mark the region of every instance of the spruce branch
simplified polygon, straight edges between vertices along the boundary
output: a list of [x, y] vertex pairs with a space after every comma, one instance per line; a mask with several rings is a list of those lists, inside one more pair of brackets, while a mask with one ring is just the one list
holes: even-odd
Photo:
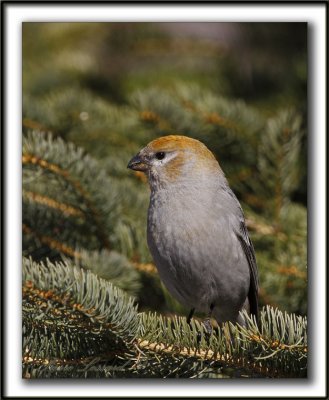
[[171, 354], [177, 357], [186, 357], [211, 362], [213, 367], [223, 365], [241, 368], [270, 377], [287, 376], [306, 376], [307, 348], [306, 319], [282, 312], [269, 306], [261, 311], [261, 329], [256, 325], [253, 319], [244, 312], [247, 323], [247, 327], [226, 323], [213, 334], [209, 339], [203, 327], [198, 321], [192, 321], [190, 327], [184, 318], [167, 319], [150, 314], [143, 314], [143, 330], [139, 344], [142, 349], [160, 353]]
[[76, 365], [74, 376], [95, 376], [95, 366], [100, 366], [99, 373], [108, 376], [155, 376], [160, 377], [205, 376], [209, 374], [219, 374], [223, 368], [238, 368], [249, 374], [274, 377], [283, 376], [306, 376], [307, 351], [306, 318], [281, 312], [270, 307], [262, 310], [260, 329], [251, 317], [244, 313], [247, 323], [245, 327], [228, 323], [214, 330], [212, 336], [208, 336], [201, 322], [192, 319], [190, 326], [184, 317], [165, 318], [155, 313], [138, 313], [134, 301], [107, 281], [98, 277], [92, 273], [69, 264], [57, 263], [36, 263], [29, 259], [23, 259], [23, 354], [24, 376], [49, 376], [53, 370], [55, 376], [64, 376]]
[[274, 215], [278, 225], [280, 224], [282, 209], [290, 201], [292, 192], [295, 190], [300, 178], [300, 166], [298, 162], [301, 148], [301, 140], [303, 133], [301, 116], [297, 114], [292, 110], [284, 110], [274, 117], [268, 120], [259, 148], [258, 161], [258, 167], [261, 181], [263, 185], [263, 190], [259, 193], [264, 193], [267, 189], [267, 195], [269, 198], [269, 193], [274, 193]]
[[74, 260], [64, 257], [66, 264], [71, 266], [75, 265], [91, 271], [98, 276], [111, 282], [115, 286], [133, 295], [137, 294], [141, 286], [140, 278], [138, 270], [133, 263], [132, 263], [123, 255], [115, 251], [109, 251], [105, 249], [98, 251], [88, 251], [81, 249], [78, 253], [78, 257], [75, 257]]
[[[109, 248], [109, 243], [100, 219], [99, 211], [95, 207], [91, 198], [91, 194], [88, 189], [84, 188], [76, 174], [74, 174], [75, 162], [82, 160], [92, 164], [92, 160], [86, 160], [87, 156], [83, 160], [81, 151], [74, 149], [72, 145], [65, 146], [64, 142], [59, 139], [53, 142], [52, 138], [41, 133], [35, 133], [30, 135], [23, 143], [23, 155], [22, 159], [23, 165], [31, 165], [39, 167], [45, 172], [49, 172], [62, 179], [71, 187], [76, 195], [78, 201], [85, 204], [85, 218], [91, 216], [97, 227], [97, 231], [101, 241], [105, 247]], [[58, 156], [65, 157], [65, 153], [70, 156], [71, 165], [64, 162]], [[35, 200], [40, 200], [41, 195], [35, 194], [29, 198]], [[64, 166], [58, 165], [60, 164], [67, 164]], [[51, 206], [55, 205], [52, 202]], [[47, 205], [49, 206], [49, 200]]]
[[228, 100], [222, 96], [216, 95], [209, 91], [204, 90], [196, 85], [189, 85], [177, 84], [170, 90], [166, 90], [155, 88], [134, 93], [131, 98], [131, 102], [140, 112], [141, 119], [163, 133], [171, 131], [184, 133], [200, 139], [200, 135], [204, 136], [203, 140], [209, 140], [210, 135], [214, 140], [214, 135], [220, 134], [222, 147], [228, 140], [231, 142], [237, 134], [241, 140], [252, 140], [255, 145], [256, 134], [261, 130], [265, 122], [262, 116], [241, 101]]
[[141, 262], [149, 261], [144, 231], [145, 221], [140, 217], [141, 213], [146, 216], [147, 197], [147, 191], [143, 192], [136, 184], [132, 183], [133, 178], [111, 176], [107, 171], [108, 166], [84, 154], [84, 150], [51, 135], [35, 131], [32, 131], [23, 138], [23, 222], [30, 237], [24, 237], [25, 248], [30, 250], [26, 253], [36, 255], [45, 249], [39, 248], [40, 241], [45, 247], [50, 245], [53, 253], [58, 250], [69, 256], [78, 255], [77, 247], [92, 251], [104, 248], [110, 248], [131, 257], [137, 248]]
[[67, 216], [77, 216], [82, 217], [84, 216], [83, 212], [79, 209], [71, 206], [67, 204], [57, 201], [47, 196], [32, 192], [23, 190], [23, 199], [25, 198], [29, 200], [33, 201], [37, 203], [60, 211]]
[[127, 345], [133, 341], [137, 333], [139, 320], [133, 298], [130, 298], [106, 280], [100, 278], [88, 271], [62, 263], [36, 263], [29, 259], [23, 258], [23, 331], [24, 335], [23, 346], [23, 356], [29, 366], [32, 362], [44, 364], [54, 357], [62, 359], [62, 364], [67, 360], [71, 360], [89, 355], [95, 357], [112, 349], [116, 357], [127, 351]]
[[23, 234], [27, 236], [31, 236], [38, 240], [42, 244], [47, 246], [51, 249], [55, 250], [59, 252], [76, 258], [77, 259], [81, 257], [80, 253], [76, 251], [76, 250], [53, 238], [48, 236], [42, 235], [35, 231], [30, 228], [30, 227], [23, 223], [22, 228]]

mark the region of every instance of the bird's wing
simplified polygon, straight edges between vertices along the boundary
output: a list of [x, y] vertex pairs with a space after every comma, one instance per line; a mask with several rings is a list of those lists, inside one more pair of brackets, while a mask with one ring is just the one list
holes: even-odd
[[246, 226], [243, 212], [239, 202], [232, 190], [227, 186], [226, 191], [234, 201], [237, 208], [235, 208], [235, 216], [238, 210], [238, 221], [236, 221], [234, 229], [237, 236], [248, 261], [250, 273], [250, 285], [248, 294], [248, 298], [250, 307], [250, 313], [256, 317], [256, 321], [258, 322], [258, 290], [259, 286], [258, 279], [258, 272], [254, 248], [249, 236]]
[[249, 237], [245, 223], [244, 218], [240, 222], [240, 230], [236, 233], [239, 240], [246, 256], [248, 261], [250, 272], [250, 285], [248, 294], [248, 298], [250, 307], [250, 313], [256, 317], [256, 321], [258, 322], [258, 286], [259, 288], [258, 279], [258, 273], [254, 249], [253, 245]]

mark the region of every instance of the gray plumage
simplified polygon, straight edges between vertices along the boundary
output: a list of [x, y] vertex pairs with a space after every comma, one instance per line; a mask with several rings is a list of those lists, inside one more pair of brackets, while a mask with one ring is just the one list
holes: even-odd
[[[145, 171], [148, 175], [151, 192], [148, 214], [147, 237], [148, 245], [161, 279], [171, 294], [185, 306], [207, 314], [213, 306], [212, 314], [219, 323], [227, 321], [244, 323], [239, 311], [245, 308], [257, 317], [258, 311], [258, 278], [256, 261], [253, 247], [248, 234], [242, 210], [236, 197], [229, 187], [223, 172], [209, 150], [201, 143], [192, 139], [180, 136], [173, 136], [153, 141], [132, 160], [129, 167]], [[156, 158], [161, 153], [165, 154], [161, 160]], [[184, 141], [178, 145], [179, 138]], [[169, 138], [174, 138], [172, 145]]]

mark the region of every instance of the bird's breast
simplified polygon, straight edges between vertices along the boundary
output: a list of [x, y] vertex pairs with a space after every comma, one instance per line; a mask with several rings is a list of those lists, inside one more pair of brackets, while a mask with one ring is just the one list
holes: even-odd
[[[221, 258], [226, 258], [225, 253], [229, 253], [230, 249], [220, 244], [220, 236], [226, 235], [225, 230], [221, 233], [221, 226], [219, 222], [219, 216], [213, 213], [213, 208], [204, 201], [200, 203], [195, 201], [190, 197], [185, 198], [161, 196], [154, 196], [150, 203], [148, 218], [148, 244], [161, 278], [165, 282], [166, 286], [173, 285], [173, 281], [180, 285], [182, 281], [194, 297], [197, 292], [206, 290], [203, 286], [208, 284], [216, 267], [215, 263]], [[177, 290], [183, 290], [179, 286]]]
[[148, 244], [161, 278], [169, 290], [181, 303], [192, 305], [194, 300], [199, 298], [199, 304], [207, 304], [217, 298], [230, 299], [240, 285], [241, 287], [248, 283], [249, 270], [247, 261], [231, 225], [230, 215], [224, 212], [220, 204], [218, 198], [204, 197], [202, 201], [196, 201], [191, 197], [156, 194], [151, 197], [148, 215]]
[[168, 252], [175, 255], [187, 249], [191, 250], [191, 246], [199, 235], [207, 232], [210, 227], [206, 222], [209, 217], [209, 210], [205, 204], [202, 205], [190, 196], [180, 196], [176, 194], [176, 196], [164, 195], [157, 195], [151, 196], [150, 204], [148, 214], [148, 235], [151, 241], [164, 252]]

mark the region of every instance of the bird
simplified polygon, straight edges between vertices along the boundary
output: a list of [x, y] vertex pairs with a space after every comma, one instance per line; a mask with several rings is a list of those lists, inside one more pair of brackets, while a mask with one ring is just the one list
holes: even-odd
[[132, 170], [143, 172], [147, 177], [150, 188], [150, 198], [147, 219], [147, 243], [161, 280], [171, 295], [190, 311], [188, 318], [189, 324], [195, 311], [206, 315], [207, 328], [209, 331], [209, 322], [212, 317], [220, 324], [231, 322], [246, 326], [246, 322], [242, 312], [244, 309], [258, 321], [258, 271], [254, 248], [249, 236], [242, 208], [237, 198], [229, 186], [228, 182], [214, 154], [199, 140], [186, 136], [173, 134], [154, 139], [138, 152], [129, 162], [127, 167]]

